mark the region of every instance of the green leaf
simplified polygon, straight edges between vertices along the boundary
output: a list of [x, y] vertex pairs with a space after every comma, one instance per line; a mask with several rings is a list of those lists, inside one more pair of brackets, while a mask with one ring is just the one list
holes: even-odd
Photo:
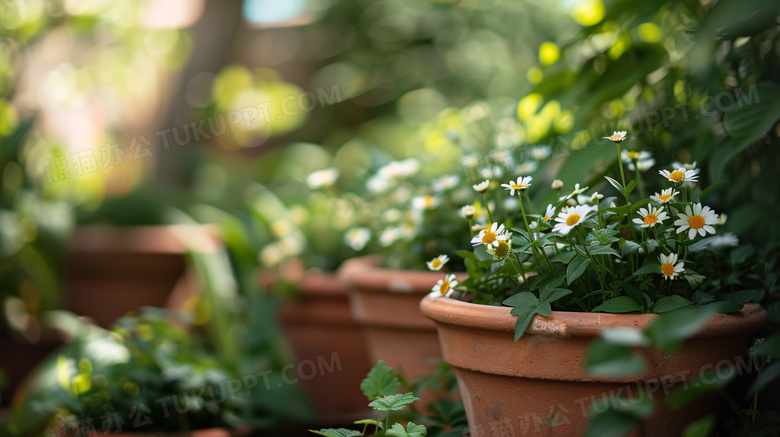
[[592, 375], [608, 377], [616, 377], [633, 376], [639, 374], [644, 370], [645, 364], [644, 360], [633, 352], [629, 347], [615, 344], [600, 339], [592, 342], [588, 349], [585, 364], [586, 370]]
[[629, 196], [633, 191], [636, 187], [639, 181], [639, 178], [636, 178], [628, 183], [626, 187], [625, 194], [627, 196]]
[[540, 312], [544, 304], [549, 308], [549, 304], [545, 304], [540, 301], [536, 297], [532, 292], [521, 292], [508, 298], [503, 301], [504, 305], [513, 307], [510, 313], [518, 317], [515, 329], [515, 343], [519, 340], [531, 322], [534, 315]]
[[592, 310], [592, 312], [623, 313], [626, 313], [638, 311], [642, 311], [643, 307], [641, 306], [631, 298], [627, 296], [620, 296], [608, 300]]
[[705, 394], [718, 390], [724, 385], [726, 381], [719, 378], [715, 371], [704, 373], [691, 381], [683, 382], [672, 390], [664, 401], [666, 405], [670, 406], [672, 410], [677, 410], [684, 407], [697, 398]]
[[362, 432], [343, 428], [323, 428], [318, 431], [309, 429], [309, 431], [315, 434], [328, 437], [359, 437], [363, 435]]
[[665, 296], [661, 298], [657, 301], [653, 307], [653, 313], [659, 314], [671, 311], [688, 306], [692, 305], [692, 302], [678, 295], [674, 295], [670, 296]]
[[456, 255], [457, 255], [464, 259], [472, 259], [476, 261], [478, 261], [479, 260], [477, 256], [472, 251], [464, 250], [460, 250], [456, 251]]
[[768, 385], [780, 377], [780, 361], [777, 361], [770, 364], [760, 373], [751, 386], [747, 396], [752, 396], [760, 392]]
[[686, 270], [683, 274], [683, 276], [689, 284], [693, 290], [697, 288], [706, 280], [706, 277], [695, 272], [691, 270]]
[[780, 118], [780, 86], [770, 82], [762, 82], [755, 85], [755, 89], [748, 89], [746, 93], [743, 92], [744, 99], [742, 103], [726, 114], [724, 125], [726, 129], [730, 134], [733, 140], [730, 156], [734, 156], [742, 150], [758, 140], [771, 130]]
[[558, 300], [563, 297], [568, 295], [572, 293], [572, 290], [564, 289], [560, 288], [556, 288], [551, 290], [542, 290], [540, 294], [540, 298], [541, 302], [550, 304]]
[[643, 347], [650, 346], [651, 342], [649, 338], [647, 338], [641, 330], [633, 328], [621, 327], [617, 327], [615, 328], [606, 328], [600, 331], [602, 338], [608, 342], [617, 345], [636, 347]]
[[366, 397], [371, 400], [380, 396], [384, 396], [396, 394], [401, 385], [392, 368], [386, 365], [381, 359], [371, 370], [366, 377], [361, 383], [360, 387]]
[[358, 420], [353, 422], [353, 424], [360, 425], [367, 425], [376, 427], [380, 428], [384, 428], [384, 424], [383, 422], [370, 419], [361, 419], [363, 420]]
[[566, 251], [564, 252], [559, 252], [551, 257], [551, 262], [556, 263], [569, 264], [576, 255], [576, 253], [572, 251]]
[[715, 416], [710, 415], [696, 421], [687, 426], [684, 431], [683, 437], [706, 437], [710, 436], [714, 426], [715, 422]]
[[387, 431], [386, 436], [393, 437], [423, 437], [427, 436], [427, 430], [425, 426], [421, 425], [417, 425], [412, 422], [408, 422], [406, 430], [404, 430], [403, 426], [397, 423], [394, 423], [391, 428]]
[[653, 263], [647, 263], [634, 272], [632, 276], [637, 276], [647, 274], [660, 274], [662, 273], [660, 265]]
[[614, 249], [610, 247], [598, 247], [598, 248], [590, 250], [590, 254], [593, 255], [615, 255], [617, 258], [621, 258], [621, 255]]
[[582, 256], [576, 256], [569, 264], [567, 268], [567, 285], [569, 285], [577, 279], [584, 273], [590, 262], [590, 258]]
[[700, 306], [701, 309], [714, 313], [732, 313], [740, 311], [744, 306], [741, 302], [735, 301], [716, 301]]
[[635, 252], [638, 251], [641, 246], [638, 244], [634, 242], [629, 240], [625, 240], [625, 242], [621, 247], [621, 254], [624, 256]]
[[725, 185], [725, 182], [718, 182], [716, 183], [711, 185], [706, 188], [706, 189], [702, 190], [699, 196], [699, 202], [703, 201], [703, 200], [706, 196], [708, 194], [714, 190], [719, 188]]
[[625, 195], [625, 191], [622, 185], [616, 180], [608, 176], [604, 176], [605, 179], [622, 194]]
[[712, 315], [712, 311], [693, 307], [686, 307], [677, 310], [671, 311], [660, 316], [645, 329], [645, 334], [652, 339], [657, 347], [667, 352], [673, 353], [677, 351], [684, 340], [700, 331]]
[[631, 414], [611, 409], [609, 409], [604, 412], [593, 415], [587, 426], [585, 433], [585, 437], [622, 437], [626, 435], [641, 422], [641, 419]]
[[647, 198], [636, 202], [631, 203], [631, 207], [628, 215], [632, 216], [642, 207], [650, 203], [652, 199], [648, 198]]
[[780, 358], [780, 333], [776, 333], [763, 340], [760, 344], [756, 345], [753, 349], [753, 353], [760, 357], [765, 357], [770, 356], [776, 358]]
[[397, 411], [405, 409], [410, 404], [421, 399], [413, 395], [413, 393], [406, 393], [404, 394], [395, 394], [379, 397], [370, 402], [369, 406], [378, 411]]

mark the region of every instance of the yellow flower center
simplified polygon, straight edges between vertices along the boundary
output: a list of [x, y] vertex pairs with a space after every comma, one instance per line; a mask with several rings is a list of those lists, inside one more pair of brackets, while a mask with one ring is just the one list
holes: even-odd
[[487, 245], [493, 243], [497, 238], [497, 234], [494, 233], [489, 230], [485, 230], [485, 232], [482, 238], [482, 242]]
[[579, 221], [581, 217], [577, 214], [570, 214], [566, 220], [567, 227], [568, 226], [572, 226], [576, 225]]
[[656, 215], [652, 214], [647, 214], [644, 218], [644, 223], [647, 225], [652, 225], [658, 221], [658, 219]]
[[684, 172], [677, 170], [670, 174], [669, 179], [673, 180], [675, 182], [680, 183], [678, 182], [683, 182], [685, 178], [685, 176]]
[[523, 190], [527, 188], [529, 186], [526, 184], [512, 184], [511, 187], [512, 188], [516, 190]]
[[666, 202], [672, 197], [671, 194], [663, 194], [658, 196], [658, 199], [662, 201], [662, 202]]
[[435, 204], [435, 198], [432, 196], [428, 195], [423, 198], [424, 200], [424, 205], [426, 208], [430, 208], [434, 206]]
[[628, 157], [633, 160], [635, 160], [639, 159], [640, 155], [640, 153], [639, 152], [631, 151], [629, 152], [628, 153]]
[[502, 240], [498, 242], [498, 246], [495, 250], [495, 256], [499, 258], [499, 259], [503, 259], [507, 257], [509, 252], [509, 244], [505, 241]]
[[542, 217], [542, 220], [546, 222], [549, 221], [549, 217], [545, 215], [545, 216]]
[[703, 228], [705, 225], [705, 219], [700, 215], [695, 215], [691, 217], [690, 217], [688, 221], [689, 227], [693, 229], [698, 229], [696, 230]]
[[437, 258], [433, 260], [432, 259], [431, 264], [432, 268], [437, 268], [441, 266], [442, 264], [442, 263], [441, 259]]
[[440, 290], [439, 290], [441, 295], [445, 295], [449, 290], [450, 286], [450, 282], [448, 280], [444, 280], [441, 286], [440, 285]]
[[669, 277], [673, 276], [674, 271], [674, 267], [672, 264], [668, 263], [664, 263], [661, 267], [662, 272], [665, 276]]

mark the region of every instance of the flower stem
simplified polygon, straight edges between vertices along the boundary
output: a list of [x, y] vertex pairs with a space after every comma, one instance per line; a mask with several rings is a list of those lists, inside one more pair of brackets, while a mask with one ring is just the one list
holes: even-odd
[[606, 293], [607, 289], [605, 281], [599, 269], [595, 260], [589, 251], [585, 242], [582, 229], [579, 226], [577, 229], [577, 235], [584, 250], [595, 270], [601, 286], [602, 296], [602, 300], [605, 301], [606, 299]]
[[626, 183], [625, 178], [622, 162], [620, 144], [620, 142], [615, 142], [616, 146], [617, 156], [617, 160], [618, 160], [621, 177], [621, 180], [624, 188], [626, 187]]

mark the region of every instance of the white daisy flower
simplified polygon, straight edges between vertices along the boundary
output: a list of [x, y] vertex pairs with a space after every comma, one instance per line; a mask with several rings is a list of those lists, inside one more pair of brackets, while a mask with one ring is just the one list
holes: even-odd
[[350, 246], [353, 250], [358, 251], [362, 250], [367, 244], [371, 237], [371, 232], [369, 229], [362, 227], [358, 228], [354, 228], [349, 230], [344, 236], [346, 244]]
[[601, 137], [604, 139], [608, 139], [614, 142], [620, 142], [624, 141], [626, 137], [627, 131], [614, 131], [612, 135], [607, 137]]
[[431, 294], [429, 292], [429, 297], [433, 299], [444, 296], [445, 297], [450, 297], [458, 283], [456, 279], [454, 274], [448, 274], [444, 279], [440, 279], [432, 288]]
[[542, 216], [542, 220], [549, 223], [555, 214], [556, 209], [554, 205], [548, 204], [544, 216]]
[[509, 255], [511, 248], [511, 233], [507, 233], [507, 240], [499, 240], [497, 245], [494, 247], [488, 246], [487, 252], [495, 256], [499, 259], [505, 259]]
[[393, 161], [379, 169], [376, 173], [381, 177], [390, 179], [397, 178], [405, 178], [416, 174], [420, 167], [420, 163], [416, 159], [411, 158], [400, 161]]
[[631, 171], [636, 171], [637, 167], [641, 171], [645, 171], [654, 165], [655, 161], [652, 157], [651, 153], [647, 151], [643, 151], [639, 152], [633, 151], [621, 150], [621, 158], [623, 162], [627, 164], [628, 169]]
[[663, 254], [659, 255], [659, 260], [661, 264], [661, 268], [664, 279], [672, 279], [678, 276], [684, 270], [683, 266], [684, 262], [677, 263], [678, 256], [674, 253], [667, 256]]
[[432, 209], [440, 205], [440, 200], [438, 197], [430, 195], [425, 195], [423, 196], [417, 196], [412, 199], [412, 208], [416, 210], [425, 210]]
[[516, 184], [514, 180], [512, 180], [507, 184], [501, 184], [501, 186], [510, 191], [510, 195], [514, 196], [516, 189], [519, 195], [521, 190], [525, 190], [531, 185], [530, 182], [534, 179], [530, 176], [525, 177], [518, 178]]
[[662, 190], [661, 194], [656, 193], [650, 197], [652, 201], [662, 204], [669, 203], [676, 195], [680, 193], [672, 188], [667, 188], [669, 189]]
[[638, 212], [642, 219], [638, 218], [633, 219], [633, 222], [641, 226], [642, 228], [653, 227], [657, 224], [662, 223], [665, 219], [669, 218], [667, 213], [660, 207], [656, 208], [640, 208]]
[[378, 240], [383, 247], [387, 247], [391, 245], [402, 237], [402, 231], [400, 227], [395, 227], [384, 230], [380, 235]]
[[505, 232], [504, 224], [499, 225], [496, 221], [490, 227], [480, 231], [478, 235], [472, 238], [471, 243], [473, 246], [477, 246], [481, 244], [484, 244], [489, 247], [494, 247], [498, 246], [498, 241], [509, 239]]
[[390, 189], [393, 185], [393, 180], [379, 175], [374, 175], [368, 179], [366, 185], [369, 192], [376, 194], [383, 193]]
[[537, 170], [539, 164], [535, 161], [525, 161], [517, 166], [516, 168], [516, 172], [520, 174], [528, 174], [532, 173]]
[[561, 196], [558, 201], [561, 201], [565, 199], [570, 199], [587, 190], [590, 187], [586, 187], [580, 188], [580, 184], [575, 184], [575, 188], [572, 192], [567, 195]]
[[673, 171], [664, 170], [660, 170], [659, 173], [670, 181], [679, 184], [685, 182], [696, 182], [698, 177], [698, 170], [687, 170], [681, 167]]
[[472, 205], [466, 205], [461, 208], [461, 212], [462, 212], [465, 218], [469, 220], [473, 218], [476, 212], [476, 208]]
[[702, 207], [701, 203], [693, 204], [693, 210], [689, 204], [685, 209], [685, 214], [682, 213], [678, 214], [678, 218], [673, 224], [680, 227], [676, 230], [678, 234], [688, 230], [688, 239], [694, 239], [697, 234], [704, 236], [708, 233], [715, 234], [715, 229], [711, 226], [718, 224], [719, 219], [717, 214], [707, 206]]
[[563, 235], [566, 235], [575, 227], [586, 220], [588, 216], [596, 211], [598, 207], [586, 205], [579, 205], [562, 210], [555, 219], [556, 223], [553, 229], [553, 232], [558, 232]]
[[479, 183], [472, 186], [474, 190], [480, 193], [484, 193], [488, 188], [490, 184], [490, 180], [486, 180], [484, 181]]
[[310, 174], [306, 177], [306, 183], [309, 188], [313, 190], [328, 187], [334, 184], [339, 176], [339, 169], [331, 167], [326, 169], [315, 171]]
[[684, 168], [687, 170], [697, 170], [696, 168], [697, 162], [695, 161], [692, 163], [682, 163], [678, 161], [676, 161], [672, 163], [672, 167], [675, 168]]
[[429, 270], [433, 271], [437, 271], [441, 270], [444, 265], [449, 261], [449, 257], [445, 254], [442, 254], [430, 261], [427, 261], [426, 264]]
[[551, 155], [552, 148], [549, 146], [539, 146], [531, 148], [531, 155], [536, 161], [540, 161], [545, 159]]
[[551, 187], [552, 189], [559, 190], [563, 188], [564, 184], [560, 179], [556, 179], [552, 182]]
[[440, 178], [434, 181], [432, 185], [434, 192], [439, 193], [449, 190], [457, 186], [460, 182], [460, 178], [456, 175], [448, 175]]

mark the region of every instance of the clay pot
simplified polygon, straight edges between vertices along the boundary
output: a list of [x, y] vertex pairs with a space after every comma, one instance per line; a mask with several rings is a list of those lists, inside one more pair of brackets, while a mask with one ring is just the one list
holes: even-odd
[[198, 294], [198, 288], [187, 270], [186, 257], [188, 245], [195, 245], [198, 250], [215, 250], [218, 241], [212, 228], [203, 226], [176, 225], [172, 226], [107, 227], [99, 226], [78, 227], [74, 232], [69, 243], [64, 263], [63, 308], [77, 314], [90, 317], [98, 325], [108, 328], [120, 317], [143, 306], [165, 307], [171, 309], [184, 309], [190, 299]]
[[435, 369], [435, 362], [442, 359], [435, 323], [423, 316], [419, 309], [419, 300], [428, 295], [438, 280], [443, 278], [445, 274], [441, 272], [391, 270], [378, 267], [379, 257], [367, 256], [352, 259], [344, 263], [338, 273], [339, 279], [349, 286], [352, 311], [355, 319], [364, 327], [369, 345], [370, 358], [373, 363], [382, 360], [396, 371], [402, 370], [408, 379], [413, 380], [421, 378]]
[[628, 315], [595, 313], [553, 312], [550, 317], [537, 315], [522, 338], [516, 344], [513, 337], [516, 320], [508, 307], [478, 305], [447, 298], [421, 299], [420, 306], [423, 313], [436, 322], [445, 361], [451, 364], [456, 374], [473, 436], [500, 435], [539, 433], [548, 436], [582, 436], [587, 425], [590, 407], [606, 409], [609, 395], [635, 396], [642, 387], [652, 396], [657, 410], [643, 425], [644, 436], [662, 436], [679, 435], [687, 425], [718, 406], [699, 401], [678, 411], [672, 411], [662, 403], [672, 386], [692, 380], [705, 371], [730, 364], [733, 369], [744, 363], [741, 358], [747, 349], [749, 336], [768, 320], [765, 312], [758, 304], [749, 304], [737, 314], [715, 314], [701, 332], [688, 340], [676, 355], [648, 349], [636, 349], [646, 362], [644, 375], [625, 378], [606, 378], [589, 375], [584, 368], [584, 361], [589, 344], [598, 337], [600, 329], [616, 327], [644, 328], [658, 316], [650, 314]]
[[[318, 425], [344, 425], [369, 416], [368, 401], [360, 389], [360, 384], [372, 367], [366, 345], [363, 329], [351, 315], [348, 289], [331, 273], [308, 271], [297, 282], [299, 297], [284, 304], [280, 312], [280, 322], [294, 352], [299, 383], [312, 401], [319, 415]], [[311, 368], [318, 370], [315, 375], [311, 375]]]

